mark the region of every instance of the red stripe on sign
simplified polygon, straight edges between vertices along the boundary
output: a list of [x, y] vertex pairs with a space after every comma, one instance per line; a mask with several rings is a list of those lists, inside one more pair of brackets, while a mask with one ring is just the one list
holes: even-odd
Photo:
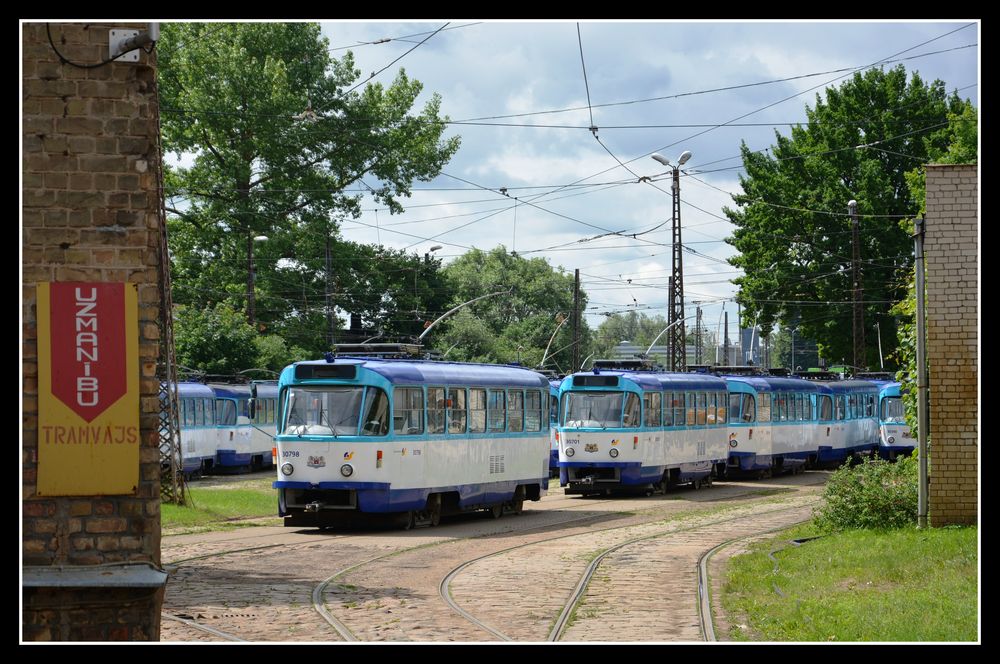
[[91, 422], [126, 393], [125, 285], [120, 283], [98, 283], [58, 282], [50, 284], [51, 382], [53, 395], [87, 422]]

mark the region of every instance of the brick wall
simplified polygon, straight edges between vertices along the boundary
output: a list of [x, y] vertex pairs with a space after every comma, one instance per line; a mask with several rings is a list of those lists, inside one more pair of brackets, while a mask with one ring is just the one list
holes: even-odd
[[[149, 54], [141, 53], [139, 63], [112, 63], [87, 70], [62, 63], [49, 42], [44, 22], [22, 24], [22, 165], [22, 294], [23, 407], [22, 416], [22, 553], [24, 566], [85, 566], [121, 562], [144, 562], [159, 566], [160, 550], [157, 356], [159, 291], [157, 285], [159, 211], [156, 169], [155, 70]], [[139, 486], [136, 496], [41, 498], [35, 495], [38, 425], [38, 392], [36, 283], [50, 281], [137, 282], [139, 299], [140, 413], [141, 440]], [[157, 639], [159, 628], [159, 605], [147, 589], [126, 602], [128, 591], [114, 591], [123, 598], [119, 611], [107, 607], [108, 590], [89, 592], [103, 597], [103, 609], [87, 611], [88, 590], [50, 591], [24, 588], [24, 639], [82, 640], [99, 639]], [[54, 24], [50, 25], [53, 42], [66, 60], [82, 64], [97, 63], [108, 58], [109, 29], [147, 29], [145, 24]]]
[[925, 243], [927, 311], [927, 351], [929, 366], [930, 434], [930, 464], [929, 515], [932, 526], [977, 523], [978, 475], [978, 332], [978, 179], [976, 165], [932, 165], [927, 167], [927, 202]]

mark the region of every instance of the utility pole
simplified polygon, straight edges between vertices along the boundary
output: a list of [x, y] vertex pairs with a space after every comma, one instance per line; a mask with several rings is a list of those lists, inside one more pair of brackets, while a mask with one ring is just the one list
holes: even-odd
[[865, 353], [865, 338], [863, 316], [863, 298], [862, 275], [860, 260], [860, 236], [857, 212], [857, 204], [854, 199], [847, 203], [852, 220], [852, 242], [853, 246], [852, 263], [853, 297], [853, 341], [854, 349], [853, 364], [856, 371], [861, 370], [866, 366]]
[[330, 243], [330, 235], [329, 228], [327, 228], [325, 243], [325, 305], [327, 324], [327, 340], [329, 348], [333, 348], [334, 340], [334, 319], [331, 299], [332, 295], [331, 276], [331, 263], [332, 255]]
[[[675, 295], [673, 275], [668, 278], [668, 309], [667, 322], [669, 326], [676, 322], [675, 317], [674, 297]], [[668, 368], [674, 370], [675, 363], [674, 348], [671, 342], [670, 338], [668, 338], [667, 348]]]
[[746, 360], [744, 352], [742, 323], [741, 310], [741, 304], [737, 302], [738, 311], [737, 320], [738, 339], [739, 349], [739, 357], [741, 358], [740, 362], [746, 364]]
[[672, 173], [672, 275], [669, 281], [670, 290], [668, 324], [678, 323], [670, 334], [668, 345], [672, 371], [686, 371], [686, 343], [683, 288], [682, 252], [679, 183], [680, 166], [687, 162], [692, 156], [690, 151], [685, 151], [678, 157], [677, 165], [672, 165], [668, 159], [657, 153], [650, 155], [654, 160], [671, 169]]
[[573, 329], [572, 371], [574, 373], [581, 370], [580, 361], [580, 317], [581, 313], [580, 308], [580, 269], [575, 269], [574, 294], [574, 305], [572, 321]]
[[[684, 300], [682, 256], [681, 223], [679, 174], [680, 170], [679, 165], [672, 168], [672, 198], [673, 202], [672, 245], [671, 313], [673, 322], [678, 322], [677, 326], [671, 333], [669, 343], [671, 351], [673, 371], [686, 371], [686, 338], [684, 320]], [[686, 160], [685, 154], [689, 157], [691, 153], [683, 153], [679, 160], [680, 165]]]
[[928, 515], [928, 450], [927, 441], [929, 421], [928, 400], [928, 388], [926, 364], [925, 333], [924, 255], [923, 244], [925, 230], [924, 219], [917, 217], [915, 221], [914, 243], [915, 251], [916, 338], [918, 441], [919, 468], [918, 473], [918, 528], [926, 528]]
[[700, 365], [702, 362], [702, 312], [699, 301], [692, 302], [696, 305], [696, 319], [695, 342], [695, 363]]
[[791, 353], [790, 351], [791, 359], [791, 372], [794, 373], [795, 371], [795, 335], [796, 327], [793, 326], [791, 329]]
[[729, 345], [728, 322], [728, 312], [724, 312], [724, 341], [723, 364], [725, 366], [729, 366]]

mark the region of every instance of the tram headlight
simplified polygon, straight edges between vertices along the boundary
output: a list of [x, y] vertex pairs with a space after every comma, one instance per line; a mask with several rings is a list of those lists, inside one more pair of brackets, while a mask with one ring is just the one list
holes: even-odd
[[616, 448], [612, 448], [609, 453], [612, 458], [617, 458], [619, 455], [619, 450]]
[[568, 457], [573, 457], [575, 453], [575, 449], [571, 447], [567, 447], [565, 450], [565, 455]]
[[350, 464], [345, 464], [340, 467], [341, 474], [346, 478], [353, 475], [353, 466]]
[[288, 476], [292, 474], [294, 469], [292, 463], [285, 463], [281, 465], [280, 469], [283, 475]]
[[895, 442], [895, 438], [893, 436], [889, 436], [888, 439], [888, 443], [892, 444]]

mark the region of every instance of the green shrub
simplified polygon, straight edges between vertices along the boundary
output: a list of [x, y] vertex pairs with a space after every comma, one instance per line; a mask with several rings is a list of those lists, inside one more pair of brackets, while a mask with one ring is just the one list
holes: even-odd
[[816, 525], [823, 530], [832, 531], [858, 528], [873, 529], [899, 528], [914, 524], [917, 516], [918, 474], [918, 462], [915, 454], [911, 457], [901, 457], [894, 463], [876, 459], [865, 459], [863, 463], [852, 468], [846, 464], [833, 473], [825, 488], [825, 504], [816, 512]]

